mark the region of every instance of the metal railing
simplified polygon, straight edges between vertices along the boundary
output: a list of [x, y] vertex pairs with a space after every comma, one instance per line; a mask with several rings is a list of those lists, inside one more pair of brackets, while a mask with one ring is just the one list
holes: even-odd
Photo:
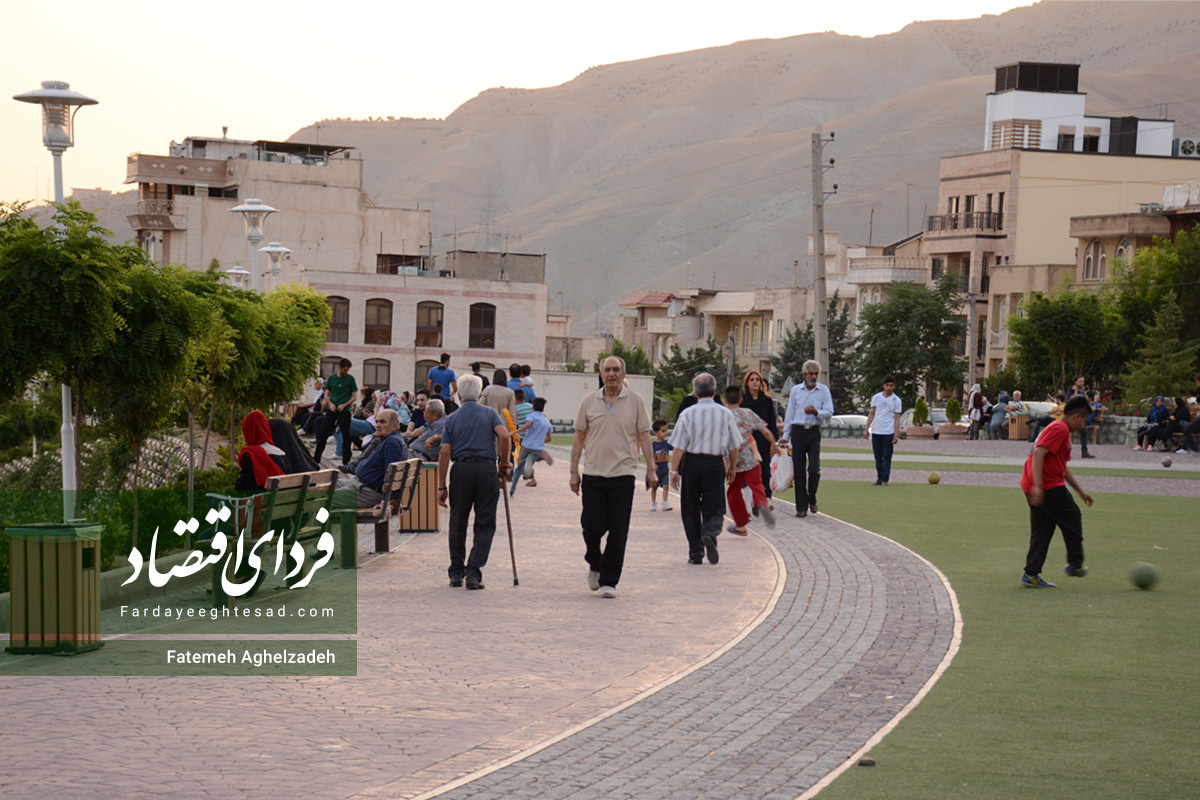
[[973, 212], [955, 214], [931, 215], [927, 218], [926, 231], [932, 232], [962, 230], [975, 230], [998, 231], [1003, 229], [1003, 214], [998, 212]]

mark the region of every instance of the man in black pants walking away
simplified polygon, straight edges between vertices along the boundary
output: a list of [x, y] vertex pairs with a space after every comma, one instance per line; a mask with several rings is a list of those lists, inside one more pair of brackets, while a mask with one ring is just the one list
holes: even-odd
[[[639, 449], [647, 461], [646, 489], [657, 486], [651, 437], [651, 421], [644, 399], [624, 385], [625, 363], [620, 357], [608, 356], [601, 365], [602, 388], [585, 396], [577, 413], [571, 456], [569, 486], [576, 495], [582, 493], [581, 524], [588, 570], [588, 587], [605, 598], [615, 598], [622, 571], [634, 493]], [[580, 475], [580, 458], [585, 455], [584, 475]], [[601, 548], [601, 541], [607, 533], [607, 542]]]
[[795, 479], [796, 516], [805, 517], [809, 512], [818, 513], [817, 497], [820, 475], [820, 425], [828, 421], [834, 412], [831, 394], [827, 386], [816, 381], [822, 368], [818, 362], [809, 359], [803, 366], [804, 381], [793, 388], [790, 394], [784, 422], [783, 441], [790, 441]]
[[671, 459], [671, 485], [680, 491], [679, 505], [689, 549], [689, 563], [700, 564], [706, 554], [711, 564], [718, 564], [717, 538], [720, 534], [726, 509], [725, 484], [733, 480], [742, 440], [735, 417], [726, 406], [715, 404], [716, 381], [710, 373], [700, 373], [693, 378], [693, 390], [698, 402], [681, 413], [669, 441], [673, 449]]
[[[478, 377], [469, 375], [458, 381], [458, 393], [463, 402], [458, 411], [446, 418], [438, 460], [438, 503], [450, 508], [449, 533], [450, 563], [448, 573], [451, 588], [465, 585], [470, 590], [484, 589], [481, 569], [486, 566], [496, 528], [496, 510], [502, 482], [509, 474], [510, 438], [508, 430], [495, 409], [477, 403], [482, 383]], [[467, 520], [474, 509], [473, 545], [468, 558], [466, 551]]]

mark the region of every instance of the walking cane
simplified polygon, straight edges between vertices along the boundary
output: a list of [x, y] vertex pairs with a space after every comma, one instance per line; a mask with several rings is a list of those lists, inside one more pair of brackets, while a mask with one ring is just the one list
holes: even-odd
[[516, 563], [515, 562], [515, 552], [507, 486], [503, 477], [499, 477], [500, 491], [504, 499], [505, 512], [513, 575], [513, 586], [519, 586]]

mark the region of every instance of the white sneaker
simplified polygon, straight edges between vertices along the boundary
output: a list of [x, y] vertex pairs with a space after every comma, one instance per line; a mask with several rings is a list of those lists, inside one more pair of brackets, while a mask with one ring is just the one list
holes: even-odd
[[615, 598], [617, 594], [615, 587], [608, 586], [600, 587], [600, 596], [604, 598]]
[[662, 508], [664, 511], [668, 511], [673, 509], [674, 508], [665, 501], [664, 502]]
[[534, 460], [526, 460], [523, 470], [523, 477], [527, 480], [531, 479], [534, 474]]
[[[650, 509], [652, 512], [657, 511], [657, 503], [656, 501], [652, 501]], [[666, 508], [664, 505], [664, 509]]]
[[588, 585], [590, 590], [595, 591], [600, 590], [600, 575], [599, 571], [591, 570], [589, 566], [588, 577]]

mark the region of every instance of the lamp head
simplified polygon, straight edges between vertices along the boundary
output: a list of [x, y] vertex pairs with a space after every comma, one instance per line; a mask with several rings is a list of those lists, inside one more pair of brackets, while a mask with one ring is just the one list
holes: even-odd
[[262, 228], [263, 222], [270, 213], [275, 213], [275, 209], [263, 203], [260, 199], [248, 198], [244, 204], [235, 207], [230, 211], [243, 214], [245, 222], [247, 239], [256, 244], [264, 239]]
[[70, 90], [68, 83], [60, 81], [43, 81], [41, 89], [13, 96], [18, 101], [41, 105], [43, 114], [43, 145], [53, 152], [60, 154], [74, 144], [73, 125], [74, 114], [80, 106], [98, 104], [97, 100]]

